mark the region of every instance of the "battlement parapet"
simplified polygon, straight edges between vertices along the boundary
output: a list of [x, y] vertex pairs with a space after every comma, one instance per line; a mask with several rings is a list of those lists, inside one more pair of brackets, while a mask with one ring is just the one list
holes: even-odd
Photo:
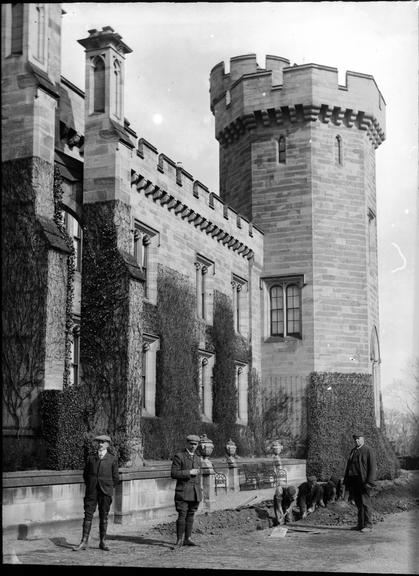
[[229, 142], [246, 130], [254, 128], [261, 122], [265, 125], [301, 121], [312, 121], [331, 122], [351, 128], [355, 126], [362, 130], [366, 130], [375, 148], [385, 139], [385, 101], [372, 75], [346, 71], [345, 87], [338, 84], [338, 72], [336, 68], [315, 64], [291, 65], [285, 58], [266, 56], [266, 68], [262, 68], [257, 65], [255, 54], [230, 59], [230, 73], [225, 74], [224, 63], [220, 63], [212, 69], [210, 79], [211, 109], [215, 116], [216, 138], [222, 143]]
[[193, 225], [247, 259], [253, 258], [254, 252], [262, 247], [263, 232], [229, 206], [224, 203], [218, 195], [211, 191], [203, 184], [197, 180], [178, 163], [159, 151], [142, 137], [138, 141], [137, 152], [133, 160], [131, 172], [131, 188], [134, 193], [142, 194], [148, 199], [172, 212], [177, 216]]

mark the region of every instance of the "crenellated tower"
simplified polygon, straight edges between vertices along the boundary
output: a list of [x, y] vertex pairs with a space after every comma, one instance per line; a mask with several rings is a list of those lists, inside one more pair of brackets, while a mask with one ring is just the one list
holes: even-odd
[[375, 165], [375, 151], [385, 138], [385, 102], [372, 76], [348, 71], [345, 86], [339, 86], [337, 69], [316, 64], [290, 65], [287, 59], [267, 55], [264, 69], [258, 65], [254, 54], [232, 58], [228, 75], [222, 62], [212, 69], [210, 77], [211, 108], [215, 117], [215, 135], [220, 144], [220, 196], [262, 229], [265, 235], [264, 262], [261, 285], [264, 308], [262, 355], [263, 379], [268, 386], [287, 381], [297, 374], [303, 378], [312, 371], [371, 373], [374, 379], [377, 422], [379, 417], [379, 361]]

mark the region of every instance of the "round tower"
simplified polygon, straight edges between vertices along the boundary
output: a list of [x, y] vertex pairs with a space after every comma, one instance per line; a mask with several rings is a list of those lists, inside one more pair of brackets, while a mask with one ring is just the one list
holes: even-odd
[[255, 54], [230, 59], [230, 73], [226, 74], [223, 62], [212, 68], [210, 79], [211, 109], [214, 113], [216, 137], [220, 144], [220, 197], [264, 231], [264, 266], [261, 284], [264, 302], [263, 337], [263, 379], [273, 384], [298, 374], [303, 378], [312, 371], [357, 372], [374, 374], [378, 383], [378, 309], [375, 168], [375, 150], [385, 139], [385, 102], [372, 76], [348, 71], [345, 86], [338, 85], [338, 69], [315, 64], [291, 65], [285, 58], [267, 56], [265, 68], [258, 66]]

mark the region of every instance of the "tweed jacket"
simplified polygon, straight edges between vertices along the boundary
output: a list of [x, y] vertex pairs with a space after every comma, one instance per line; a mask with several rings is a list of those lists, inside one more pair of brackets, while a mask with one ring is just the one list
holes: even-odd
[[105, 494], [112, 496], [114, 487], [119, 483], [119, 478], [118, 460], [115, 456], [107, 452], [101, 461], [97, 454], [93, 454], [88, 457], [83, 474], [84, 481], [86, 485], [86, 496], [96, 492], [97, 484]]
[[186, 450], [176, 453], [173, 458], [171, 470], [171, 478], [176, 479], [175, 496], [175, 500], [194, 501], [202, 501], [202, 496], [200, 472], [195, 476], [190, 475], [189, 470], [193, 468], [200, 470], [201, 464], [201, 457], [195, 453], [192, 457]]
[[349, 477], [349, 472], [351, 465], [352, 458], [353, 460], [354, 467], [364, 484], [369, 484], [374, 486], [376, 478], [376, 459], [372, 450], [365, 444], [359, 448], [355, 447], [352, 449], [347, 462], [344, 478], [344, 483], [347, 484]]

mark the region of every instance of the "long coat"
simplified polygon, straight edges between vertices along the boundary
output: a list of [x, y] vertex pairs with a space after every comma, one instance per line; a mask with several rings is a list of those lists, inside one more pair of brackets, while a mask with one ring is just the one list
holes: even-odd
[[97, 484], [104, 493], [112, 497], [114, 487], [119, 481], [119, 476], [118, 461], [116, 457], [108, 452], [107, 452], [101, 461], [97, 454], [93, 454], [88, 457], [84, 470], [83, 476], [86, 487], [86, 495], [95, 494]]
[[355, 447], [351, 451], [346, 467], [344, 478], [344, 484], [347, 484], [352, 456], [354, 459], [354, 465], [363, 483], [367, 483], [373, 486], [375, 483], [377, 470], [376, 465], [376, 459], [372, 450], [368, 446], [364, 445], [359, 448]]
[[177, 480], [175, 490], [175, 500], [194, 501], [202, 501], [202, 492], [199, 472], [196, 476], [191, 476], [189, 471], [193, 468], [200, 469], [201, 465], [201, 457], [196, 454], [192, 456], [186, 450], [176, 453], [173, 458], [171, 470], [171, 477]]

